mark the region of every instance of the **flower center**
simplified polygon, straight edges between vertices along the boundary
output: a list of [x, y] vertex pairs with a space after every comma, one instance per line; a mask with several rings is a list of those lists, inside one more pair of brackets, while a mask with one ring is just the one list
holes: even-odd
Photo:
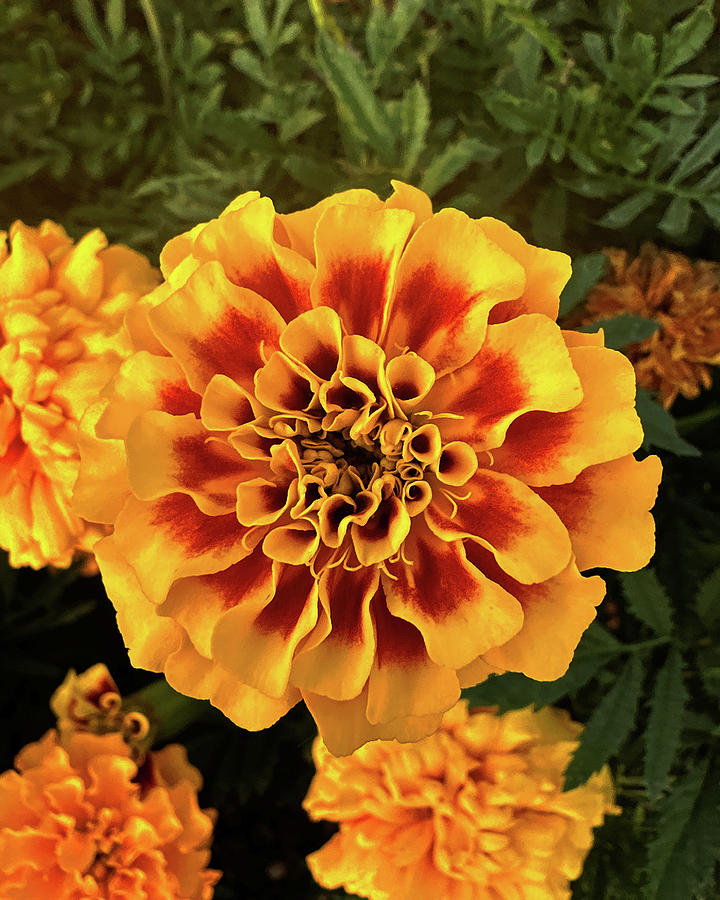
[[312, 564], [317, 568], [342, 563], [348, 566], [370, 565], [395, 558], [410, 530], [412, 518], [423, 512], [437, 491], [459, 500], [453, 492], [475, 473], [478, 457], [469, 445], [456, 441], [444, 443], [441, 428], [442, 412], [436, 414], [425, 400], [435, 383], [433, 367], [415, 353], [403, 352], [388, 361], [383, 350], [369, 339], [323, 326], [331, 311], [320, 307], [292, 321], [280, 338], [280, 345], [254, 377], [254, 394], [246, 397], [244, 421], [230, 435], [229, 442], [246, 460], [266, 461], [267, 473], [239, 484], [237, 512], [241, 525], [271, 527], [262, 548], [267, 555], [290, 564]]

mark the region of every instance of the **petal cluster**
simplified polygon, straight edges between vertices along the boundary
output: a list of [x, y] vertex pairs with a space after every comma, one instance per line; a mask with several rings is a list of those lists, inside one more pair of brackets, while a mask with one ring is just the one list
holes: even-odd
[[344, 888], [350, 893], [377, 900], [569, 900], [571, 893], [569, 882], [578, 877], [593, 840], [593, 827], [602, 824], [605, 815], [620, 812], [613, 804], [613, 786], [607, 767], [592, 777], [586, 784], [569, 792], [563, 791], [563, 772], [576, 746], [581, 727], [562, 710], [547, 708], [535, 713], [531, 708], [499, 715], [492, 709], [478, 709], [469, 714], [463, 701], [446, 714], [440, 731], [410, 746], [391, 741], [373, 741], [346, 758], [332, 757], [319, 737], [312, 749], [317, 771], [303, 805], [312, 818], [339, 822], [339, 831], [321, 849], [307, 857], [314, 878], [326, 889]]
[[464, 687], [495, 671], [514, 670], [542, 680], [560, 677], [604, 593], [602, 579], [579, 574], [594, 566], [634, 569], [647, 563], [654, 545], [652, 507], [660, 475], [658, 459], [634, 460], [643, 432], [634, 409], [635, 375], [625, 356], [603, 347], [599, 336], [560, 331], [557, 300], [571, 270], [566, 255], [530, 246], [503, 223], [447, 209], [433, 215], [428, 197], [407, 185], [396, 183], [388, 201], [360, 189], [335, 195], [309, 209], [283, 216], [255, 192], [240, 196], [216, 219], [170, 241], [160, 257], [165, 282], [139, 303], [125, 321], [136, 348], [82, 422], [82, 464], [74, 499], [80, 515], [114, 529], [96, 548], [97, 559], [134, 665], [163, 671], [177, 691], [208, 698], [237, 723], [251, 729], [265, 728], [303, 698], [332, 753], [347, 753], [374, 738], [418, 739], [435, 730]]
[[102, 532], [71, 511], [70, 500], [78, 469], [77, 431], [80, 418], [129, 351], [128, 338], [121, 332], [124, 312], [158, 281], [155, 273], [145, 258], [123, 246], [109, 246], [103, 233], [95, 229], [74, 245], [62, 227], [47, 220], [35, 229], [18, 221], [10, 227], [8, 247], [5, 232], [0, 232], [0, 546], [9, 551], [11, 565], [39, 568], [49, 564], [62, 567], [69, 565], [76, 551], [89, 551]]
[[626, 349], [635, 369], [639, 385], [658, 393], [667, 410], [679, 394], [691, 400], [699, 395], [701, 389], [712, 385], [712, 366], [720, 365], [720, 263], [700, 260], [694, 263], [684, 255], [663, 250], [647, 242], [634, 259], [624, 250], [615, 248], [605, 249], [612, 271], [591, 292], [583, 321], [588, 322], [627, 313], [653, 319], [662, 327], [652, 335]]
[[208, 869], [215, 811], [199, 809], [196, 795], [203, 784], [199, 771], [188, 762], [184, 747], [174, 743], [157, 752], [138, 753], [137, 735], [122, 733], [113, 727], [121, 699], [106, 667], [99, 665], [78, 676], [72, 671], [53, 697], [52, 706], [58, 716], [58, 730], [50, 729], [41, 740], [28, 745], [16, 756], [15, 769], [0, 774], [0, 896], [6, 900], [209, 900], [221, 873]]

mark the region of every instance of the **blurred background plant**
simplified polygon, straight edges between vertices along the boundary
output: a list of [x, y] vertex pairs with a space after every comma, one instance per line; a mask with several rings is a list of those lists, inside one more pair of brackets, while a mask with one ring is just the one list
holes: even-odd
[[[587, 0], [243, 0], [72, 0], [5, 0], [0, 6], [0, 221], [56, 219], [76, 238], [94, 226], [156, 259], [167, 238], [213, 216], [241, 191], [259, 188], [283, 211], [313, 204], [334, 190], [365, 186], [386, 196], [392, 176], [417, 184], [443, 205], [505, 219], [533, 242], [572, 253], [575, 273], [562, 298], [561, 314], [581, 316], [586, 295], [607, 270], [602, 246], [625, 247], [633, 256], [646, 240], [695, 258], [720, 260], [720, 66], [716, 9], [709, 0]], [[468, 692], [477, 703], [562, 705], [589, 727], [566, 779], [576, 785], [610, 759], [624, 812], [602, 829], [573, 896], [601, 900], [709, 900], [718, 896], [717, 865], [720, 848], [720, 529], [718, 424], [720, 392], [716, 370], [712, 387], [693, 400], [678, 398], [669, 414], [643, 390], [637, 399], [649, 448], [663, 455], [665, 474], [656, 513], [659, 546], [651, 570], [610, 581], [606, 600], [564, 680], [544, 686], [515, 675], [499, 676]], [[165, 739], [181, 737], [207, 781], [202, 803], [220, 809], [213, 865], [226, 871], [216, 898], [321, 897], [304, 866], [304, 856], [327, 840], [329, 826], [309, 823], [299, 804], [311, 777], [312, 720], [298, 709], [268, 732], [242, 733], [205, 704], [184, 700], [130, 667], [99, 579], [69, 572], [15, 572], [4, 564], [0, 571], [2, 700], [1, 769], [11, 765], [13, 753], [52, 724], [46, 698], [68, 668], [106, 662], [126, 695], [137, 689], [166, 716], [158, 726]], [[643, 316], [626, 315], [603, 321], [609, 345], [622, 350], [650, 336], [659, 325]]]

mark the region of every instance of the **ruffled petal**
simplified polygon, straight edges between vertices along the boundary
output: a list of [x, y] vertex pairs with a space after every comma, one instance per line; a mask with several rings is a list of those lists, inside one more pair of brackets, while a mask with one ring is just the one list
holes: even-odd
[[129, 484], [135, 495], [141, 500], [152, 500], [177, 492], [186, 493], [193, 498], [201, 511], [209, 515], [220, 515], [235, 510], [238, 480], [252, 477], [256, 471], [256, 464], [243, 458], [231, 447], [218, 437], [210, 435], [202, 424], [194, 415], [172, 416], [164, 412], [151, 410], [142, 414], [134, 420], [127, 434], [126, 445]]
[[502, 473], [480, 468], [467, 483], [462, 486], [463, 496], [457, 500], [457, 510], [454, 514], [452, 505], [434, 490], [434, 499], [424, 513], [428, 526], [437, 536], [448, 541], [470, 538], [490, 550], [504, 571], [524, 584], [542, 581], [558, 573], [567, 565], [572, 550], [567, 530], [555, 512], [523, 483]]
[[398, 267], [395, 286], [381, 343], [390, 358], [406, 347], [419, 354], [441, 375], [467, 363], [480, 348], [484, 340], [489, 311], [498, 301], [518, 298], [525, 285], [525, 272], [516, 261], [487, 238], [472, 220], [456, 210], [447, 209], [436, 214], [419, 228], [404, 251]]
[[452, 413], [454, 418], [442, 418], [438, 422], [445, 440], [456, 439], [469, 442], [476, 449], [494, 448], [501, 444], [509, 425], [522, 414], [531, 410], [559, 412], [571, 409], [583, 399], [580, 381], [573, 367], [559, 328], [544, 315], [524, 315], [503, 324], [489, 326], [483, 346], [468, 364], [439, 380], [424, 400], [427, 408], [442, 413]]
[[207, 262], [190, 275], [185, 284], [149, 313], [150, 324], [158, 338], [180, 364], [192, 389], [201, 395], [213, 375], [220, 373], [232, 378], [248, 390], [252, 390], [254, 375], [278, 344], [285, 322], [270, 302], [251, 290], [234, 285], [226, 276], [219, 262]]
[[294, 660], [290, 681], [302, 690], [324, 695], [336, 700], [350, 700], [360, 693], [367, 680], [375, 654], [375, 637], [374, 626], [370, 613], [370, 603], [378, 587], [379, 575], [375, 567], [349, 572], [340, 565], [323, 573], [319, 582], [319, 596], [321, 607], [320, 620], [316, 628], [321, 629], [319, 642], [315, 643], [312, 632]]
[[635, 373], [629, 360], [619, 352], [599, 347], [582, 346], [570, 350], [573, 365], [581, 381], [583, 398], [579, 405], [566, 413], [529, 412], [514, 421], [509, 428], [503, 445], [492, 452], [496, 468], [535, 486], [543, 486], [570, 482], [586, 467], [619, 458], [637, 449], [643, 438], [642, 426], [635, 410]]
[[388, 566], [390, 575], [382, 578], [389, 612], [413, 624], [421, 633], [430, 658], [439, 665], [458, 669], [489, 649], [505, 642], [520, 630], [522, 623], [522, 609], [513, 596], [489, 579], [468, 561], [461, 541], [447, 542], [439, 540], [426, 528], [417, 527], [403, 547], [403, 558], [408, 561]]
[[[589, 467], [580, 473], [571, 483], [535, 489], [537, 493], [558, 513], [569, 532], [578, 568], [582, 570], [599, 566], [625, 571], [635, 571], [648, 563], [655, 549], [655, 523], [649, 511], [653, 506], [662, 474], [662, 466], [658, 456], [651, 456], [638, 463], [631, 454], [612, 461]], [[628, 503], [628, 497], [632, 497], [632, 503]]]
[[415, 216], [407, 210], [376, 210], [365, 207], [337, 204], [329, 207], [318, 220], [315, 232], [317, 274], [311, 292], [313, 307], [328, 306], [338, 312], [347, 333], [360, 335], [377, 340], [392, 287], [399, 258], [410, 232]]

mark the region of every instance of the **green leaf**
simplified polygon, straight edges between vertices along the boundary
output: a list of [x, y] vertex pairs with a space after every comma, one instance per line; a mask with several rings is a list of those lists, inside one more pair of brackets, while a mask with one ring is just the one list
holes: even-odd
[[371, 64], [377, 69], [383, 68], [395, 50], [401, 45], [418, 16], [426, 4], [426, 0], [404, 0], [393, 5], [392, 13], [388, 14], [383, 5], [374, 3], [368, 17], [365, 34], [366, 44]]
[[712, 125], [709, 129], [683, 157], [673, 175], [672, 181], [676, 183], [680, 182], [707, 164], [713, 161], [720, 152], [720, 120]]
[[673, 646], [670, 650], [663, 666], [657, 675], [650, 703], [650, 712], [645, 737], [645, 765], [644, 772], [650, 800], [655, 801], [665, 788], [672, 764], [678, 749], [683, 725], [683, 713], [689, 697], [683, 678], [683, 660], [679, 651]]
[[669, 205], [659, 223], [659, 228], [671, 236], [679, 236], [685, 234], [688, 228], [692, 211], [692, 204], [687, 198], [676, 196]]
[[607, 68], [608, 64], [607, 48], [604, 40], [600, 34], [589, 32], [584, 32], [582, 36], [582, 44], [589, 58], [601, 72], [605, 72]]
[[282, 143], [286, 143], [292, 141], [324, 118], [324, 114], [320, 109], [302, 108], [297, 110], [281, 122], [279, 134], [279, 138]]
[[526, 162], [529, 169], [533, 169], [540, 165], [545, 157], [549, 140], [549, 135], [545, 134], [540, 134], [531, 140], [526, 149]]
[[563, 246], [567, 220], [568, 191], [559, 184], [550, 184], [540, 192], [535, 204], [531, 219], [532, 235], [539, 245], [553, 249], [558, 249]]
[[643, 666], [639, 655], [632, 655], [624, 667], [611, 690], [603, 697], [591, 716], [580, 738], [580, 742], [565, 772], [565, 791], [570, 790], [583, 784], [595, 772], [599, 771], [611, 756], [615, 755], [625, 741], [634, 725], [643, 678]]
[[716, 226], [720, 227], [720, 199], [706, 199], [700, 201], [700, 204]]
[[266, 58], [271, 55], [271, 51], [269, 39], [269, 27], [261, 0], [245, 0], [244, 4], [245, 16], [248, 30], [253, 40]]
[[518, 25], [538, 41], [544, 48], [550, 58], [557, 67], [561, 67], [565, 64], [566, 52], [563, 44], [557, 35], [556, 30], [552, 29], [544, 20], [525, 9], [520, 8], [511, 0], [498, 0], [499, 5], [503, 7], [504, 16], [511, 22]]
[[614, 229], [626, 227], [631, 223], [655, 201], [655, 194], [651, 191], [645, 190], [623, 201], [604, 214], [598, 223], [602, 227]]
[[461, 138], [450, 145], [433, 160], [426, 170], [419, 187], [431, 196], [450, 183], [472, 163], [491, 161], [499, 155], [500, 150], [474, 138]]
[[124, 0], [108, 0], [105, 12], [105, 20], [106, 26], [110, 35], [114, 41], [118, 41], [121, 37], [125, 28], [125, 4]]
[[619, 576], [623, 592], [631, 613], [647, 625], [659, 636], [669, 636], [673, 630], [672, 605], [667, 593], [652, 569], [645, 569], [638, 572], [622, 573]]
[[715, 21], [710, 9], [709, 0], [700, 5], [687, 17], [672, 27], [663, 39], [661, 59], [661, 70], [666, 73], [672, 72], [696, 56], [710, 37], [715, 27]]
[[719, 80], [717, 76], [704, 74], [690, 74], [683, 74], [673, 75], [663, 81], [665, 87], [677, 87], [689, 89], [700, 89], [710, 86]]
[[407, 177], [412, 173], [417, 163], [418, 159], [426, 144], [427, 133], [430, 122], [430, 104], [422, 84], [416, 80], [404, 96], [400, 107], [403, 154], [402, 165], [403, 171]]
[[624, 313], [609, 319], [600, 319], [586, 325], [580, 326], [577, 330], [587, 333], [596, 333], [601, 327], [604, 331], [605, 346], [614, 349], [621, 349], [629, 344], [641, 341], [655, 333], [661, 326], [660, 322], [640, 316]]
[[179, 693], [169, 686], [165, 678], [158, 678], [140, 690], [126, 698], [123, 703], [123, 708], [129, 710], [137, 709], [146, 713], [157, 727], [156, 742], [166, 741], [175, 737], [189, 725], [207, 715], [210, 707], [207, 701], [194, 699]]
[[573, 261], [571, 277], [561, 294], [559, 316], [565, 316], [580, 303], [584, 301], [591, 290], [604, 275], [608, 264], [608, 260], [604, 252], [599, 251], [578, 257]]
[[30, 178], [44, 166], [49, 159], [45, 156], [22, 159], [12, 163], [3, 163], [0, 167], [0, 190], [3, 190], [13, 185]]
[[704, 627], [711, 631], [715, 629], [720, 621], [720, 567], [718, 567], [702, 582], [695, 598], [695, 609]]
[[368, 73], [361, 60], [346, 48], [338, 45], [325, 32], [319, 32], [317, 40], [317, 57], [327, 80], [328, 86], [337, 99], [341, 115], [349, 120], [355, 134], [359, 136], [383, 158], [388, 159], [393, 155], [395, 139], [384, 107], [372, 91]]
[[319, 162], [307, 156], [292, 154], [283, 161], [283, 167], [298, 183], [312, 190], [325, 193], [329, 179], [334, 181], [337, 177], [334, 170], [330, 169], [326, 163]]
[[680, 116], [693, 116], [696, 112], [695, 108], [687, 103], [678, 96], [673, 94], [660, 94], [654, 96], [648, 100], [648, 105], [653, 108], [664, 112], [668, 112]]
[[656, 402], [648, 391], [638, 386], [636, 400], [636, 407], [643, 426], [646, 444], [667, 450], [679, 456], [697, 457], [701, 455], [699, 450], [679, 436], [673, 417], [660, 404]]
[[662, 803], [656, 838], [650, 843], [648, 855], [648, 884], [645, 894], [646, 900], [688, 900], [698, 894], [712, 876], [713, 868], [720, 855], [720, 773], [706, 761], [700, 762], [675, 784], [672, 791]]

